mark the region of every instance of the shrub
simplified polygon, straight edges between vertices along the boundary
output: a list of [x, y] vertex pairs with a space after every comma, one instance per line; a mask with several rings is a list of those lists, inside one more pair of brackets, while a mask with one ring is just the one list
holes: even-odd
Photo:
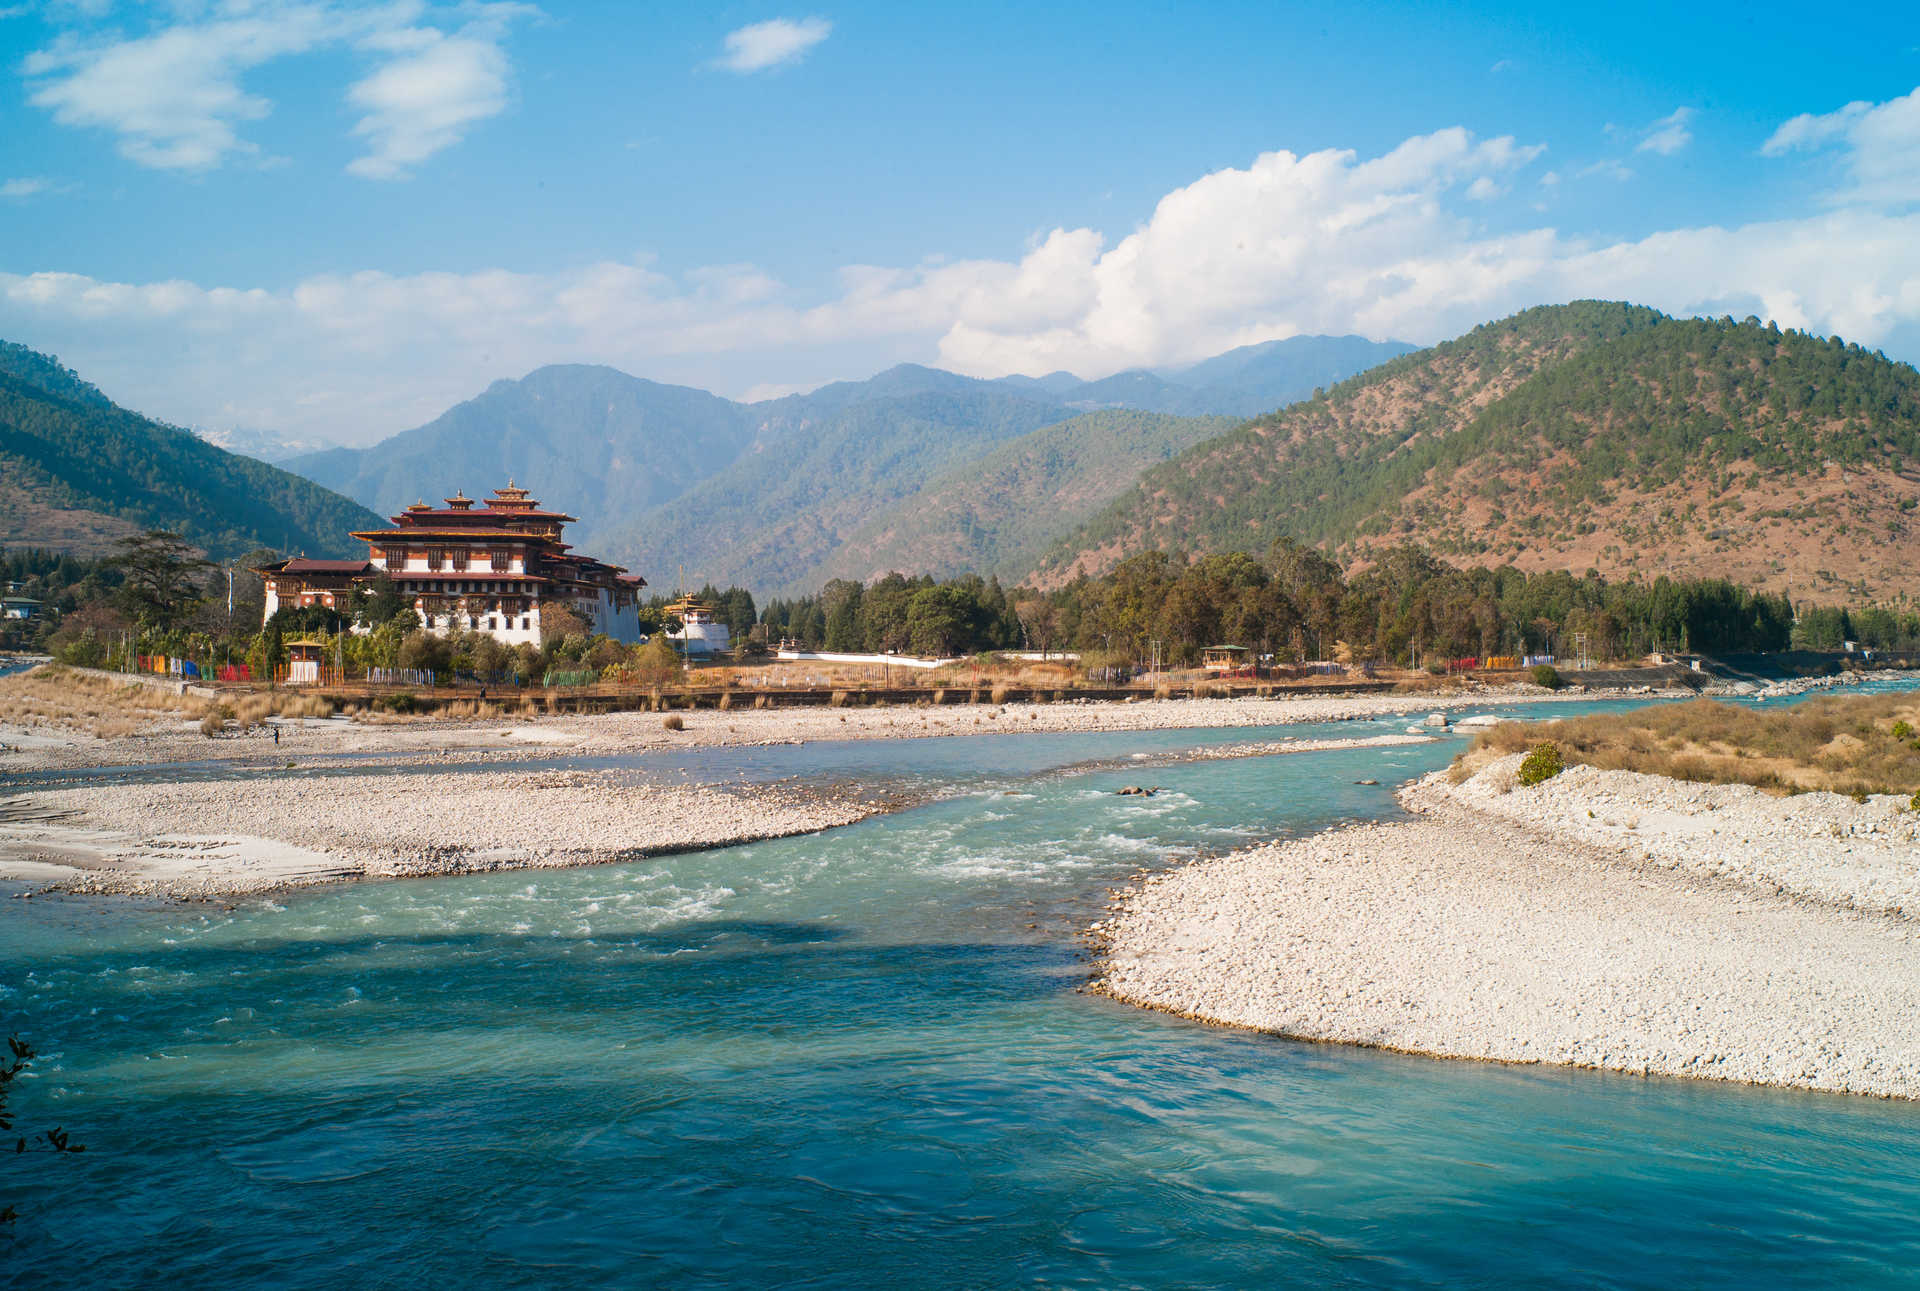
[[1531, 678], [1535, 684], [1551, 690], [1557, 690], [1563, 687], [1563, 681], [1557, 670], [1550, 664], [1538, 664], [1531, 669]]
[[1898, 740], [1909, 740], [1915, 737], [1915, 729], [1910, 723], [1904, 720], [1898, 720], [1893, 723], [1891, 730], [1893, 737]]
[[994, 685], [990, 692], [991, 702], [997, 706], [1005, 703], [1010, 692], [1009, 686], [1001, 685]]
[[662, 723], [664, 729], [677, 732], [685, 729], [685, 721], [678, 713], [665, 716]]
[[1916, 792], [1911, 799], [1909, 804], [1909, 808], [1920, 813], [1920, 792]]
[[1518, 772], [1518, 783], [1524, 787], [1533, 787], [1562, 773], [1565, 768], [1564, 757], [1558, 745], [1549, 740], [1534, 746], [1521, 762]]

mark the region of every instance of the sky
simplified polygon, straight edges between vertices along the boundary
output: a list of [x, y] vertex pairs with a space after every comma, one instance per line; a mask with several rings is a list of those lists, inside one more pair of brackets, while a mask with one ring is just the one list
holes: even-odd
[[638, 376], [756, 400], [918, 361], [978, 376], [1176, 366], [1257, 341], [1324, 332], [1430, 344], [1531, 305], [1588, 297], [1631, 300], [1680, 314], [1749, 314], [1920, 359], [1920, 25], [1911, 6], [1714, 5], [1290, 4], [655, 5], [314, 0], [0, 0], [0, 337], [57, 355], [125, 406], [190, 427], [359, 446], [423, 423], [490, 384], [552, 362], [606, 363]]

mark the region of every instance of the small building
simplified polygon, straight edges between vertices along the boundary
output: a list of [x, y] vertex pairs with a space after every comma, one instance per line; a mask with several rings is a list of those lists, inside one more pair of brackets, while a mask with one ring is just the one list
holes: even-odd
[[326, 647], [324, 642], [303, 639], [284, 643], [288, 653], [286, 684], [292, 685], [319, 685]]
[[676, 643], [686, 658], [709, 657], [727, 652], [731, 648], [730, 631], [727, 624], [716, 619], [714, 607], [699, 597], [684, 594], [664, 608], [664, 613], [681, 621], [682, 629], [665, 633], [668, 639]]
[[1248, 668], [1252, 662], [1251, 653], [1248, 648], [1235, 645], [1217, 645], [1202, 648], [1202, 665], [1207, 671], [1223, 673], [1238, 672]]
[[12, 621], [25, 621], [40, 618], [42, 610], [42, 602], [36, 599], [22, 596], [10, 595], [0, 599], [0, 619]]

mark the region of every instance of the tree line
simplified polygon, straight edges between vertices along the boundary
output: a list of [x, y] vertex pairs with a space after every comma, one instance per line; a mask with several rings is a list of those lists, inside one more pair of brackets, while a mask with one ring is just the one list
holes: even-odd
[[[1321, 550], [1283, 537], [1263, 555], [1147, 552], [1055, 588], [1005, 587], [996, 578], [888, 575], [870, 582], [831, 580], [817, 594], [757, 604], [747, 589], [703, 587], [698, 593], [748, 654], [789, 641], [810, 649], [956, 657], [1003, 650], [1074, 651], [1101, 665], [1194, 664], [1208, 645], [1238, 645], [1279, 664], [1320, 661], [1415, 666], [1494, 656], [1587, 654], [1598, 660], [1632, 659], [1659, 650], [1715, 654], [1839, 648], [1846, 642], [1887, 650], [1920, 649], [1920, 611], [1887, 606], [1793, 607], [1784, 596], [1705, 578], [1608, 579], [1598, 574], [1455, 566], [1412, 544], [1383, 550], [1365, 567], [1347, 572]], [[509, 647], [482, 633], [427, 634], [407, 598], [385, 579], [365, 585], [346, 607], [283, 609], [261, 628], [262, 596], [258, 577], [236, 573], [229, 611], [226, 568], [212, 566], [172, 534], [150, 533], [124, 542], [116, 556], [95, 561], [43, 552], [11, 552], [0, 563], [11, 584], [47, 603], [45, 619], [8, 626], [14, 648], [45, 648], [74, 664], [109, 664], [137, 651], [270, 669], [282, 661], [287, 639], [322, 636], [350, 666], [411, 668], [531, 682], [555, 672], [598, 674], [661, 666], [665, 659], [591, 633], [585, 621], [555, 605], [542, 614], [540, 643]], [[642, 630], [657, 640], [681, 625], [668, 613], [673, 598], [659, 594], [641, 607]]]

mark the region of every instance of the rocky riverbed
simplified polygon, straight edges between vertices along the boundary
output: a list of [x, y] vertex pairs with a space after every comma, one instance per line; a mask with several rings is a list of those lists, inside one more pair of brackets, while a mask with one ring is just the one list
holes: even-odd
[[1103, 954], [1098, 989], [1130, 1002], [1198, 1018], [1294, 1036], [1453, 1057], [1536, 1062], [1913, 1098], [1920, 1094], [1920, 920], [1912, 917], [1920, 848], [1904, 800], [1855, 801], [1827, 794], [1777, 800], [1746, 788], [1692, 786], [1629, 773], [1576, 769], [1533, 789], [1513, 785], [1514, 759], [1503, 759], [1459, 786], [1433, 775], [1402, 794], [1413, 821], [1351, 828], [1204, 861], [1145, 881], [1125, 894], [1118, 914], [1093, 929]]
[[809, 792], [785, 786], [755, 786], [750, 795], [713, 788], [629, 783], [609, 775], [585, 771], [450, 773], [380, 768], [362, 774], [89, 786], [26, 792], [0, 801], [0, 878], [23, 879], [68, 892], [135, 894], [180, 899], [228, 897], [316, 883], [601, 863], [808, 832], [848, 824], [891, 806], [882, 799]]

